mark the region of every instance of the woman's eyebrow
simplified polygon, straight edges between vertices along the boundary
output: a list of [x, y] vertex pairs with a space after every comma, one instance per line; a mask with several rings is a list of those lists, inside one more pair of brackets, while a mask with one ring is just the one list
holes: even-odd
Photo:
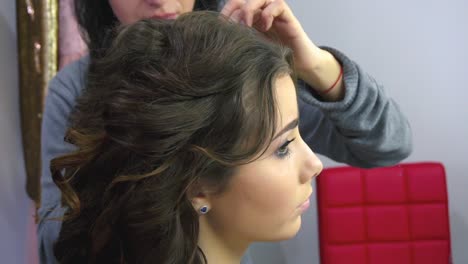
[[274, 140], [280, 136], [288, 131], [293, 129], [297, 127], [300, 119], [296, 118], [285, 126], [282, 130], [275, 135], [273, 139]]

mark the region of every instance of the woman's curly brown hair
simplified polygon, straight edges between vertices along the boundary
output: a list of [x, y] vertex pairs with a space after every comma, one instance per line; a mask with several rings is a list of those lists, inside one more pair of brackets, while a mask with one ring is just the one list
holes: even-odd
[[290, 50], [271, 43], [254, 30], [234, 23], [214, 12], [192, 12], [172, 21], [145, 20], [118, 29], [114, 41], [104, 57], [91, 62], [86, 87], [71, 117], [66, 139], [77, 147], [75, 152], [51, 160], [51, 170], [54, 181], [60, 189], [66, 211], [58, 240], [53, 250], [59, 263], [160, 263], [169, 264], [206, 263], [203, 253], [197, 246], [199, 231], [199, 216], [191, 203], [191, 191], [198, 186], [208, 186], [213, 193], [220, 193], [226, 188], [237, 165], [249, 162], [261, 155], [271, 141], [276, 127], [278, 113], [273, 86], [277, 76], [292, 74], [292, 56]]

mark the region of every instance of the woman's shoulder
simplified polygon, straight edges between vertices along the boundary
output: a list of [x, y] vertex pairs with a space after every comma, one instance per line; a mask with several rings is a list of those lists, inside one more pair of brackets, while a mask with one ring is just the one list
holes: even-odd
[[75, 61], [70, 63], [62, 68], [51, 80], [49, 84], [49, 93], [55, 93], [60, 94], [68, 96], [76, 97], [80, 95], [86, 83], [86, 77], [89, 65], [90, 60], [89, 55], [86, 55]]

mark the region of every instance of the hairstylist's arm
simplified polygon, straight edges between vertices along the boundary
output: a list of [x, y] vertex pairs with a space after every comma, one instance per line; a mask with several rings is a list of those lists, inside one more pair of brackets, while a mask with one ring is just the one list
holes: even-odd
[[38, 211], [39, 223], [37, 228], [40, 263], [45, 264], [57, 263], [53, 251], [53, 246], [57, 239], [61, 228], [61, 221], [51, 219], [63, 217], [64, 210], [61, 206], [61, 195], [60, 191], [52, 180], [50, 169], [50, 160], [56, 157], [70, 152], [74, 150], [74, 146], [63, 141], [68, 125], [68, 118], [75, 104], [75, 100], [83, 86], [83, 74], [87, 66], [87, 58], [85, 58], [70, 64], [60, 71], [49, 83], [48, 93], [46, 99], [42, 123], [41, 136], [41, 206]]
[[319, 94], [323, 100], [330, 101], [340, 101], [344, 96], [344, 91], [343, 78], [341, 78], [341, 68], [340, 64], [331, 53], [316, 46], [307, 35], [292, 11], [284, 0], [230, 0], [226, 4], [221, 12], [234, 20], [254, 27], [263, 32], [275, 32], [282, 43], [291, 48], [294, 52], [295, 65], [298, 72], [299, 78], [303, 80]]
[[264, 32], [275, 32], [282, 42], [294, 51], [296, 68], [300, 79], [305, 82], [300, 82], [299, 103], [301, 110], [301, 131], [306, 141], [313, 150], [337, 161], [360, 167], [370, 167], [391, 165], [399, 162], [408, 156], [412, 149], [412, 140], [411, 129], [408, 121], [395, 102], [386, 96], [384, 88], [347, 56], [335, 49], [326, 47], [320, 48], [315, 45], [307, 35], [289, 7], [284, 0], [229, 0], [221, 12], [234, 20], [254, 27]]

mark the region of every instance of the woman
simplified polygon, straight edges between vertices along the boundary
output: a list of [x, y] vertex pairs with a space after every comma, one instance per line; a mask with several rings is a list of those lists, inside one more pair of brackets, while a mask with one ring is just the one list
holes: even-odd
[[[394, 164], [405, 158], [411, 152], [411, 132], [407, 121], [395, 103], [385, 95], [383, 88], [379, 85], [355, 63], [334, 48], [317, 48], [306, 34], [286, 3], [282, 0], [250, 0], [244, 1], [232, 0], [227, 2], [222, 12], [234, 20], [250, 25], [254, 21], [253, 26], [266, 33], [276, 32], [280, 41], [293, 50], [299, 80], [298, 84], [299, 108], [301, 119], [300, 129], [306, 142], [314, 151], [337, 161], [360, 167], [370, 167]], [[68, 117], [82, 91], [87, 79], [88, 65], [107, 51], [113, 36], [105, 33], [118, 23], [129, 24], [145, 18], [171, 19], [194, 9], [212, 8], [217, 5], [215, 1], [173, 0], [169, 1], [131, 0], [83, 0], [75, 2], [78, 21], [82, 29], [91, 54], [65, 68], [50, 82], [42, 124], [42, 174], [41, 178], [42, 194], [39, 215], [41, 219], [61, 216], [63, 213], [59, 206], [61, 194], [52, 181], [49, 169], [50, 159], [73, 150], [73, 146], [63, 141], [68, 121]], [[38, 231], [40, 242], [41, 263], [53, 263], [52, 246], [58, 235], [60, 223], [51, 221], [40, 221]]]
[[226, 263], [239, 263], [249, 244], [256, 241], [276, 241], [290, 238], [296, 234], [301, 224], [301, 213], [306, 209], [311, 191], [311, 180], [322, 171], [322, 164], [301, 137], [298, 129], [299, 115], [293, 72], [291, 52], [259, 37], [256, 31], [229, 21], [213, 13], [199, 12], [180, 16], [176, 21], [158, 20], [144, 20], [122, 28], [108, 52], [90, 65], [87, 89], [78, 101], [67, 137], [77, 148], [74, 152], [52, 160], [51, 167], [54, 179], [68, 207], [55, 250], [58, 263]]

